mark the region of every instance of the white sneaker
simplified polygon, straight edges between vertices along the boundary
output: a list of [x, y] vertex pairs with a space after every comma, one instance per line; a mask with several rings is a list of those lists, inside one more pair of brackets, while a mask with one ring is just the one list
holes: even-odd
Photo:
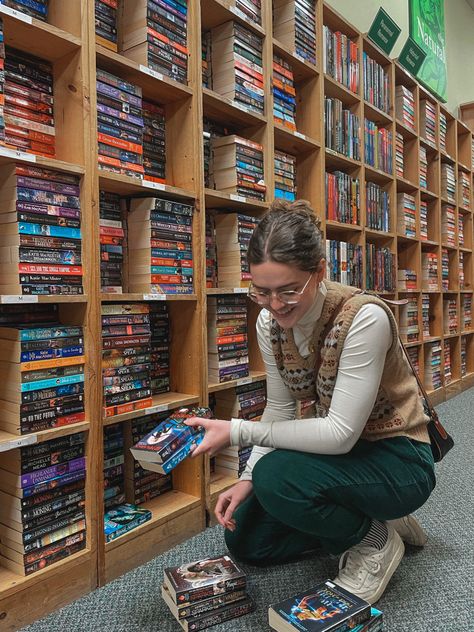
[[403, 557], [404, 553], [404, 544], [400, 536], [391, 525], [387, 523], [388, 533], [388, 539], [386, 544], [380, 551], [373, 547], [359, 544], [352, 547], [341, 556], [339, 564], [339, 573], [334, 582], [350, 592], [372, 604], [376, 603], [380, 598]]
[[398, 519], [387, 521], [387, 523], [392, 525], [405, 543], [415, 546], [421, 547], [425, 545], [428, 539], [426, 534], [416, 518], [412, 514]]

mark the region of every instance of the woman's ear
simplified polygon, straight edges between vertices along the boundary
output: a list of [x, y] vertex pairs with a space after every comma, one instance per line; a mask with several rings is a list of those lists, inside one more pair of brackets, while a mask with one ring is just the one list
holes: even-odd
[[326, 271], [326, 260], [322, 258], [319, 262], [316, 274], [317, 281], [318, 285], [325, 277]]

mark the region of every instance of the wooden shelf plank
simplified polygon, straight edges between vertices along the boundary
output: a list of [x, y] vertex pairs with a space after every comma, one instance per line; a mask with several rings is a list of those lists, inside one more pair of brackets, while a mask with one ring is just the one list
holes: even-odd
[[234, 194], [229, 194], [216, 190], [205, 188], [205, 202], [206, 208], [218, 208], [246, 210], [248, 211], [257, 210], [263, 211], [268, 208], [268, 202], [262, 202]]
[[117, 302], [156, 301], [197, 301], [197, 294], [153, 294], [131, 293], [113, 294], [101, 293], [101, 302]]
[[189, 394], [174, 392], [165, 393], [153, 396], [153, 402], [152, 406], [147, 408], [109, 417], [103, 419], [103, 425], [106, 426], [143, 416], [181, 407], [196, 404], [199, 402], [199, 396]]
[[85, 170], [84, 166], [67, 162], [53, 158], [48, 158], [10, 148], [1, 145], [0, 150], [0, 165], [11, 164], [12, 162], [25, 163], [34, 163], [38, 166], [68, 172], [73, 174], [82, 175], [84, 174]]
[[320, 144], [315, 140], [297, 131], [294, 132], [285, 128], [280, 123], [274, 123], [274, 138], [275, 148], [293, 155], [296, 155], [311, 152], [320, 149]]
[[48, 303], [63, 303], [67, 304], [74, 303], [87, 303], [88, 299], [86, 295], [43, 295], [0, 295], [0, 304], [25, 304]]
[[248, 287], [217, 287], [215, 288], [206, 288], [206, 295], [218, 295], [239, 294], [248, 294]]
[[64, 436], [89, 430], [90, 426], [89, 422], [85, 421], [67, 426], [40, 431], [23, 435], [17, 435], [4, 431], [0, 430], [0, 452], [6, 451], [27, 445], [31, 445]]
[[236, 20], [244, 26], [252, 30], [260, 36], [264, 37], [265, 33], [264, 29], [254, 22], [245, 17], [236, 9], [235, 4], [232, 0], [201, 0], [201, 27], [204, 32], [231, 20]]
[[266, 373], [263, 371], [254, 371], [250, 370], [250, 376], [236, 380], [232, 380], [224, 383], [209, 383], [208, 388], [209, 393], [225, 390], [238, 386], [266, 379]]
[[341, 101], [347, 106], [351, 106], [359, 104], [361, 101], [360, 95], [351, 91], [350, 89], [330, 76], [326, 74], [324, 76], [324, 86], [325, 96], [339, 99]]
[[266, 116], [254, 111], [242, 104], [222, 96], [214, 91], [204, 87], [203, 90], [203, 110], [204, 116], [224, 124], [246, 127], [246, 126], [265, 125], [267, 121]]
[[170, 185], [151, 182], [143, 179], [115, 173], [101, 169], [99, 172], [99, 185], [101, 189], [124, 196], [130, 196], [139, 194], [145, 196], [148, 192], [151, 196], [157, 195], [169, 198], [195, 199], [195, 193], [181, 188]]
[[239, 480], [237, 476], [226, 475], [219, 473], [212, 473], [210, 479], [210, 498], [211, 504], [214, 504], [219, 494], [233, 485]]
[[280, 56], [288, 62], [292, 69], [295, 85], [307, 79], [313, 78], [319, 75], [319, 71], [318, 67], [301, 57], [296, 53], [291, 51], [275, 38], [273, 38], [273, 49], [274, 53]]

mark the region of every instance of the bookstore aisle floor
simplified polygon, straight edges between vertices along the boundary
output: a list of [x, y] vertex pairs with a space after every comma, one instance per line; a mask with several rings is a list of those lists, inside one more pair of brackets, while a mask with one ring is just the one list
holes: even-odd
[[[474, 511], [474, 471], [472, 467], [472, 442], [470, 436], [474, 406], [474, 390], [472, 389], [436, 407], [440, 416], [456, 440], [456, 446], [443, 463], [437, 465], [438, 485], [431, 499], [418, 515], [429, 536], [429, 541], [424, 551], [407, 547], [406, 555], [378, 606], [383, 610], [386, 632], [472, 632], [474, 617], [474, 531], [471, 524]], [[163, 568], [188, 560], [201, 558], [225, 552], [222, 527], [216, 526], [205, 531], [50, 616], [25, 628], [20, 632], [123, 632], [175, 632], [180, 628], [167, 609], [159, 595]], [[286, 566], [267, 569], [245, 567], [250, 582], [249, 592], [257, 602], [256, 612], [212, 628], [216, 632], [258, 632], [268, 630], [267, 608], [269, 604], [335, 575], [338, 559], [315, 556]]]

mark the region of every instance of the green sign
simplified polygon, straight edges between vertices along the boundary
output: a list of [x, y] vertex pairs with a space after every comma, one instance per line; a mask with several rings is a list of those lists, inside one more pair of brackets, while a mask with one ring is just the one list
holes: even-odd
[[416, 77], [427, 55], [427, 53], [409, 36], [399, 56], [398, 61], [406, 70]]
[[368, 33], [368, 38], [372, 40], [382, 51], [388, 55], [391, 51], [401, 31], [400, 27], [399, 27], [381, 6], [376, 16]]
[[447, 75], [444, 0], [410, 0], [410, 34], [413, 39], [427, 54], [426, 58], [420, 69], [417, 77], [420, 82], [444, 102], [447, 102]]

